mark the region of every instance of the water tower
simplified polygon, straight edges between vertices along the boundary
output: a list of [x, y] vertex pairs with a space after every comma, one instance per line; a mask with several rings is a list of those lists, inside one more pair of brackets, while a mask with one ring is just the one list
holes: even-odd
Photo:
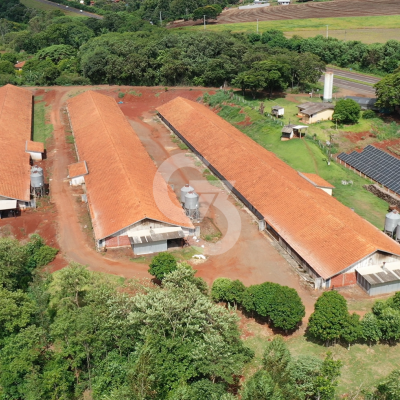
[[332, 72], [327, 72], [325, 73], [324, 88], [323, 101], [326, 102], [330, 102], [332, 101], [333, 93], [333, 78], [334, 76]]

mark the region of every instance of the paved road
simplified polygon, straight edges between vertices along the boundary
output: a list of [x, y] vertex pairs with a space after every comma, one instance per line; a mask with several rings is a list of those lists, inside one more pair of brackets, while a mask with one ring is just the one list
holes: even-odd
[[35, 1], [52, 6], [56, 9], [64, 10], [88, 17], [98, 19], [103, 19], [103, 17], [99, 15], [91, 13], [84, 11], [81, 12], [81, 10], [71, 7], [45, 0], [33, 0]]
[[372, 77], [361, 74], [356, 72], [350, 71], [346, 71], [338, 69], [332, 68], [327, 68], [328, 73], [329, 72], [333, 72], [335, 76], [340, 77], [344, 77], [350, 79], [354, 79], [363, 82], [371, 84], [375, 84], [381, 80], [381, 78]]
[[[328, 72], [334, 72], [334, 86], [341, 88], [347, 89], [363, 95], [367, 95], [371, 97], [375, 97], [375, 89], [371, 85], [372, 85], [380, 81], [380, 78], [371, 77], [356, 72], [350, 71], [344, 71], [339, 69], [331, 68], [327, 68]], [[341, 77], [345, 78], [352, 79], [359, 81], [361, 83], [349, 81], [345, 79], [341, 79]], [[322, 76], [319, 82], [324, 82], [324, 76]]]

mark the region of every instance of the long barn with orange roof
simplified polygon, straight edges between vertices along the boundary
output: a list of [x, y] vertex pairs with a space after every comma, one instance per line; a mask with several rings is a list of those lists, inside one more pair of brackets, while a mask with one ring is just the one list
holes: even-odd
[[[306, 175], [300, 174], [272, 153], [261, 146], [203, 105], [177, 96], [177, 98], [157, 108], [160, 118], [193, 152], [197, 154], [213, 173], [222, 180], [226, 181], [229, 188], [248, 208], [258, 218], [260, 228], [267, 230], [308, 274], [314, 282], [316, 288], [327, 288], [353, 284], [364, 279], [362, 272], [364, 268], [387, 266], [400, 261], [400, 245], [323, 190], [328, 182], [320, 187]], [[398, 276], [394, 274], [390, 284], [400, 286], [400, 270]], [[390, 287], [382, 281], [386, 291], [393, 290], [394, 286]]]
[[113, 98], [93, 91], [88, 91], [69, 100], [67, 104], [68, 112], [78, 157], [78, 163], [70, 165], [68, 172], [73, 184], [85, 183], [87, 202], [91, 217], [96, 242], [98, 249], [117, 247], [131, 247], [136, 255], [165, 251], [171, 242], [182, 239], [194, 233], [194, 228], [170, 186], [164, 180], [135, 132]]

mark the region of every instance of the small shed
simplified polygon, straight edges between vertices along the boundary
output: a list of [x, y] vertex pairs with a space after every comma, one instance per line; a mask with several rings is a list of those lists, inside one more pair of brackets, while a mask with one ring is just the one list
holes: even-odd
[[370, 110], [379, 111], [379, 108], [375, 106], [375, 104], [377, 100], [377, 98], [367, 98], [355, 96], [346, 96], [345, 99], [351, 99], [353, 100], [360, 105], [362, 111], [363, 110]]
[[70, 185], [74, 186], [78, 186], [84, 183], [85, 183], [85, 178], [83, 177], [89, 173], [86, 161], [81, 161], [76, 163], [75, 163], [68, 166], [68, 177], [70, 180]]
[[321, 103], [307, 102], [297, 106], [299, 110], [298, 115], [302, 122], [307, 123], [313, 123], [322, 121], [327, 120], [331, 120], [333, 115], [335, 106], [331, 103]]
[[26, 62], [27, 61], [23, 61], [21, 62], [17, 62], [14, 66], [15, 69], [20, 71], [21, 70], [22, 70]]
[[284, 116], [284, 107], [278, 106], [274, 106], [271, 108], [271, 112], [275, 117], [279, 117]]
[[308, 127], [309, 126], [290, 124], [284, 126], [281, 132], [281, 141], [286, 141], [294, 138], [295, 137], [300, 138], [306, 133], [301, 131], [303, 129], [307, 129]]
[[291, 1], [292, 0], [277, 0], [279, 6], [280, 5], [290, 5]]
[[302, 177], [314, 186], [322, 190], [327, 193], [327, 194], [332, 195], [333, 190], [335, 187], [318, 175], [313, 173], [302, 173], [298, 171], [299, 175]]
[[400, 290], [400, 261], [396, 261], [392, 262], [381, 262], [383, 263], [356, 269], [356, 277], [358, 285], [370, 295], [373, 296], [392, 292]]
[[29, 153], [31, 157], [31, 159], [36, 161], [38, 160], [42, 160], [44, 151], [44, 144], [40, 142], [36, 142], [28, 140], [27, 142], [26, 140], [25, 152]]

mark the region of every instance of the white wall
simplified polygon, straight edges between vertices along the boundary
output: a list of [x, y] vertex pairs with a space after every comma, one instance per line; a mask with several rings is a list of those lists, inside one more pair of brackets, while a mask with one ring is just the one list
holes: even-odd
[[70, 185], [74, 186], [78, 186], [84, 184], [82, 183], [86, 183], [85, 182], [84, 176], [77, 176], [79, 177], [72, 178], [70, 181]]
[[34, 160], [42, 160], [42, 153], [38, 152], [28, 152], [30, 155], [33, 161]]

